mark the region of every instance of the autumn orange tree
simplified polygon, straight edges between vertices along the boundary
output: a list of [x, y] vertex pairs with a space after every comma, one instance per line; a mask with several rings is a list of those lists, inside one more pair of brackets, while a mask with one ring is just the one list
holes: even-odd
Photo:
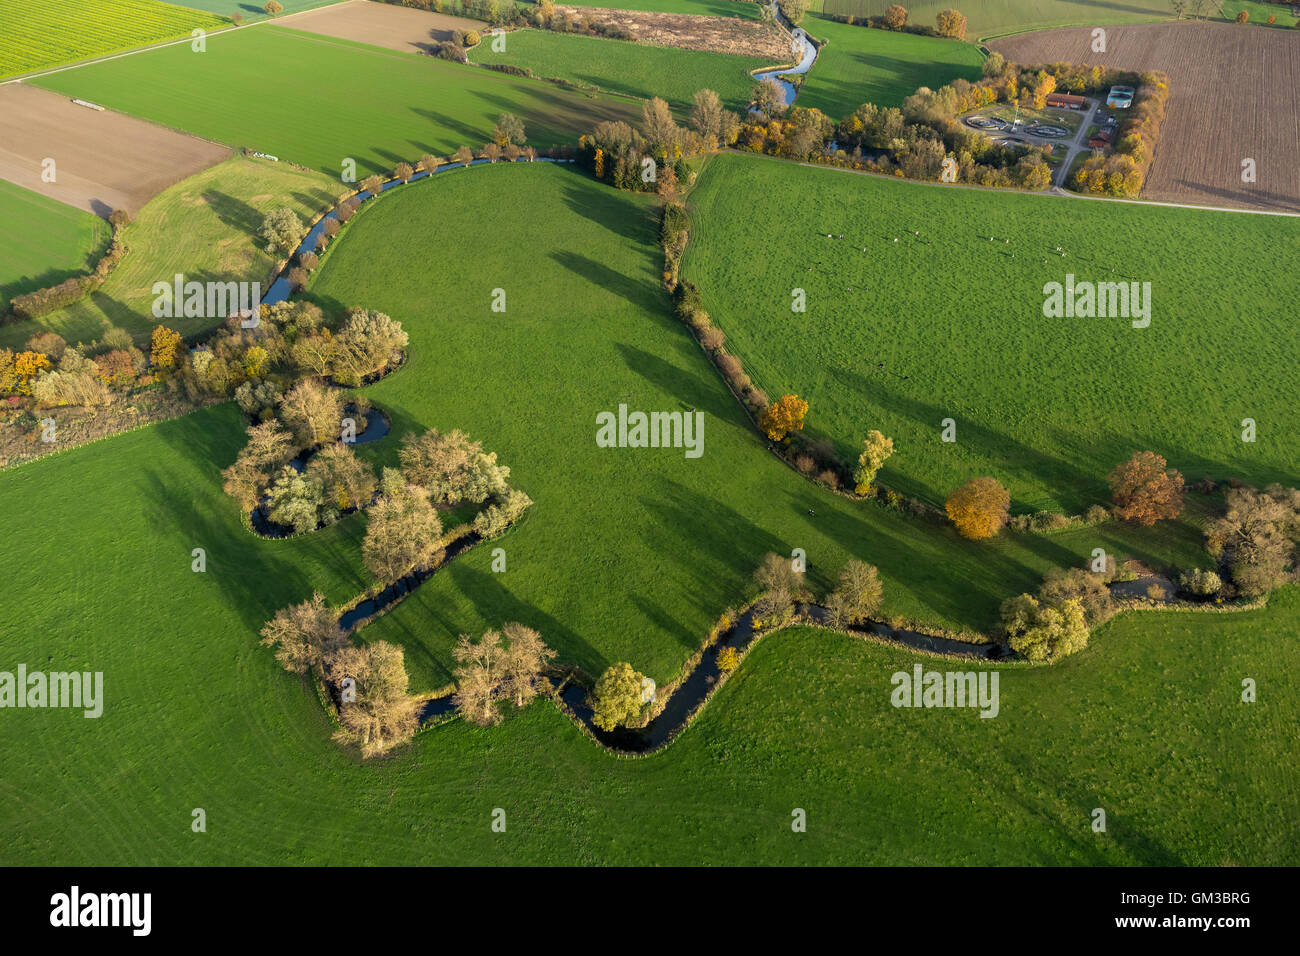
[[995, 536], [1008, 519], [1010, 500], [1009, 493], [996, 479], [989, 477], [979, 477], [968, 481], [950, 494], [945, 507], [948, 516], [962, 537], [978, 540]]
[[1115, 516], [1148, 527], [1159, 520], [1176, 518], [1182, 511], [1183, 477], [1177, 470], [1167, 468], [1167, 460], [1151, 451], [1136, 453], [1126, 462], [1116, 467], [1109, 475]]
[[18, 394], [31, 395], [33, 382], [43, 371], [49, 370], [51, 366], [48, 356], [43, 353], [29, 350], [17, 354], [14, 359], [14, 376], [16, 380], [15, 390]]
[[759, 428], [773, 441], [783, 441], [789, 433], [803, 428], [803, 420], [809, 408], [808, 403], [795, 395], [787, 394], [761, 411], [758, 418]]
[[940, 36], [964, 39], [967, 27], [967, 21], [965, 16], [955, 9], [947, 9], [936, 15], [936, 29]]

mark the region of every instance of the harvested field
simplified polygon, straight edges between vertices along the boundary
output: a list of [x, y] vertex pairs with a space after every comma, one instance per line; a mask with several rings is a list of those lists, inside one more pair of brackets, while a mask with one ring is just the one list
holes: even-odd
[[[20, 83], [0, 86], [0, 178], [67, 204], [103, 216], [120, 207], [133, 212], [161, 190], [230, 156], [228, 148], [142, 120], [106, 110], [98, 111], [74, 104], [69, 97]], [[47, 158], [55, 159], [56, 182], [42, 182], [42, 161]]]
[[[1142, 197], [1147, 199], [1300, 213], [1300, 88], [1292, 81], [1300, 72], [1300, 43], [1292, 32], [1226, 24], [1178, 22], [1108, 28], [1106, 54], [1090, 53], [1090, 28], [1055, 30], [997, 40], [989, 46], [1020, 63], [1083, 61], [1134, 70], [1159, 69], [1169, 73], [1172, 85], [1162, 137]], [[1257, 182], [1242, 183], [1242, 162], [1247, 158], [1256, 160]]]
[[564, 13], [577, 20], [589, 19], [593, 22], [617, 27], [633, 35], [638, 43], [764, 58], [774, 63], [796, 62], [797, 58], [792, 52], [790, 35], [779, 26], [733, 17], [717, 17], [657, 12], [556, 5], [557, 14]]
[[290, 25], [295, 29], [355, 41], [402, 52], [417, 52], [426, 50], [437, 43], [450, 40], [454, 30], [484, 30], [487, 26], [481, 21], [366, 0], [354, 0], [348, 3], [322, 8], [294, 17]]

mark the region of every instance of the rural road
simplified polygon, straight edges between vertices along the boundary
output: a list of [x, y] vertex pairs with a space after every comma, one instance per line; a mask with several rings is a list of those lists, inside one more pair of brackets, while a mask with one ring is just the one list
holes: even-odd
[[1068, 145], [1067, 151], [1058, 173], [1054, 180], [1053, 185], [1059, 187], [1063, 187], [1076, 154], [1082, 149], [1087, 149], [1088, 132], [1095, 114], [1100, 107], [1101, 100], [1091, 103], [1078, 132]]

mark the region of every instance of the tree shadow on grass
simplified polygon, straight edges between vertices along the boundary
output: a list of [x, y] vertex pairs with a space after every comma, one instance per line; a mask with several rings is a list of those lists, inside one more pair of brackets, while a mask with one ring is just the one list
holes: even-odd
[[[562, 660], [574, 661], [590, 673], [600, 673], [611, 663], [602, 654], [573, 629], [534, 604], [520, 599], [502, 583], [507, 576], [484, 571], [476, 565], [458, 562], [449, 568], [453, 585], [468, 601], [472, 602], [477, 612], [490, 627], [498, 628], [507, 623], [517, 621], [538, 630], [547, 644], [558, 652]], [[491, 548], [504, 547], [508, 555], [519, 550], [510, 543], [517, 533], [517, 529], [503, 538], [479, 544], [474, 550], [483, 549], [487, 552], [479, 561], [490, 555]], [[535, 556], [534, 560], [550, 560], [556, 556]], [[583, 595], [585, 600], [598, 600], [598, 595]], [[466, 629], [462, 623], [453, 633]], [[622, 622], [611, 622], [612, 626], [620, 626]]]
[[208, 189], [203, 192], [202, 198], [221, 223], [250, 237], [254, 236], [261, 227], [265, 215], [247, 202], [215, 189]]
[[[446, 130], [457, 135], [461, 138], [461, 145], [473, 148], [484, 143], [490, 134], [490, 130], [473, 127], [454, 117], [419, 107], [411, 107], [412, 112]], [[437, 152], [430, 147], [428, 151]]]
[[639, 308], [650, 310], [661, 307], [653, 290], [644, 283], [631, 278], [587, 256], [567, 250], [558, 250], [548, 253], [548, 257], [593, 284], [628, 301]]
[[250, 640], [279, 607], [309, 598], [314, 587], [284, 549], [263, 547], [240, 526], [236, 507], [224, 497], [213, 498], [208, 492], [220, 486], [220, 469], [230, 463], [231, 438], [226, 425], [209, 412], [198, 412], [154, 426], [156, 435], [179, 456], [212, 474], [212, 485], [195, 495], [193, 488], [179, 487], [161, 469], [145, 465], [143, 473], [150, 492], [151, 505], [143, 516], [156, 532], [159, 543], [176, 545], [183, 549], [174, 559], [189, 562], [191, 548], [202, 547], [206, 553], [207, 568], [202, 577], [203, 585], [221, 590], [223, 603], [232, 608], [250, 631]]
[[[590, 187], [591, 182], [586, 173], [567, 165], [559, 168], [570, 179], [566, 180], [563, 199], [571, 211], [613, 233], [631, 239], [644, 239], [648, 271], [652, 276], [657, 274], [658, 266], [650, 267], [659, 253], [653, 243], [658, 230], [658, 212], [654, 205], [634, 201], [626, 194], [612, 188], [602, 187], [594, 193]], [[666, 302], [667, 296], [655, 283], [647, 283], [647, 292]], [[572, 177], [581, 177], [585, 182], [576, 182]]]
[[[680, 409], [686, 415], [693, 409], [727, 422], [737, 422], [741, 414], [730, 394], [725, 392], [712, 369], [704, 368], [702, 362], [698, 372], [683, 367], [635, 346], [620, 343], [616, 345], [628, 368], [662, 391], [686, 405], [688, 409]], [[659, 411], [677, 411], [677, 408], [666, 408]], [[641, 409], [648, 412], [656, 409]]]
[[[965, 418], [957, 418], [957, 436], [959, 444], [973, 449], [977, 455], [997, 463], [1007, 463], [1006, 471], [1021, 470], [1048, 482], [1056, 479], [1062, 497], [1077, 497], [1077, 490], [1095, 482], [1094, 478], [1064, 459], [1047, 454], [1008, 435]], [[942, 420], [951, 416], [949, 410], [904, 394], [890, 387], [883, 376], [873, 378], [856, 371], [832, 365], [828, 370], [833, 378], [845, 389], [870, 396], [872, 400], [889, 413], [913, 420], [927, 430], [939, 430]], [[928, 486], [926, 496], [933, 502], [942, 502], [947, 496]]]

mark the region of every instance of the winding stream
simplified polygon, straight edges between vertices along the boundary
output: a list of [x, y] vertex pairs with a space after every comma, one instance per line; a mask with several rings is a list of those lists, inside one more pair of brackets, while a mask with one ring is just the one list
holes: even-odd
[[785, 94], [785, 101], [787, 106], [793, 105], [797, 92], [795, 85], [781, 77], [791, 74], [806, 74], [811, 68], [817, 57], [818, 48], [809, 38], [802, 28], [792, 26], [781, 12], [775, 0], [771, 0], [770, 7], [778, 23], [787, 29], [792, 34], [792, 52], [799, 53], [800, 57], [798, 64], [792, 67], [770, 70], [753, 74], [755, 81], [761, 81], [770, 78], [780, 86]]
[[[663, 710], [643, 728], [620, 727], [608, 732], [595, 726], [586, 687], [566, 679], [559, 696], [570, 715], [585, 727], [599, 744], [617, 752], [643, 754], [665, 747], [694, 718], [724, 675], [717, 663], [720, 650], [729, 647], [741, 651], [770, 631], [753, 628], [754, 611], [746, 612], [703, 651], [699, 661], [666, 700]], [[350, 634], [378, 614], [401, 602], [419, 586], [482, 539], [473, 531], [448, 544], [440, 561], [432, 567], [417, 570], [350, 607], [337, 619], [340, 630]], [[890, 627], [882, 622], [871, 622], [848, 630], [877, 637], [923, 653], [971, 659], [996, 659], [1002, 652], [1000, 645], [975, 645]], [[453, 693], [424, 701], [419, 710], [419, 723], [425, 727], [450, 715], [456, 710]], [[374, 407], [367, 415], [367, 427], [357, 435], [355, 444], [366, 444], [383, 438], [390, 431], [390, 420]], [[255, 533], [268, 537], [286, 537], [294, 532], [267, 519], [265, 500], [249, 516]], [[286, 301], [294, 290], [284, 274], [277, 277], [260, 304], [271, 305]], [[294, 253], [313, 252], [328, 219], [337, 218], [332, 210], [315, 223]], [[816, 58], [816, 48], [799, 29], [792, 32], [805, 51], [800, 66], [774, 73], [806, 72]], [[799, 606], [799, 614], [815, 625], [825, 625], [829, 612], [816, 605]], [[310, 451], [290, 461], [290, 466], [301, 472], [310, 456]], [[488, 161], [476, 159], [469, 164], [453, 163], [441, 166], [434, 173]], [[395, 178], [382, 183], [380, 193], [406, 183]], [[364, 203], [376, 195], [363, 189], [353, 197]], [[538, 157], [537, 162], [573, 162], [569, 160]], [[420, 170], [409, 182], [429, 177], [430, 173]], [[795, 90], [792, 84], [784, 83], [791, 101]], [[356, 414], [356, 406], [347, 406], [344, 413]]]

